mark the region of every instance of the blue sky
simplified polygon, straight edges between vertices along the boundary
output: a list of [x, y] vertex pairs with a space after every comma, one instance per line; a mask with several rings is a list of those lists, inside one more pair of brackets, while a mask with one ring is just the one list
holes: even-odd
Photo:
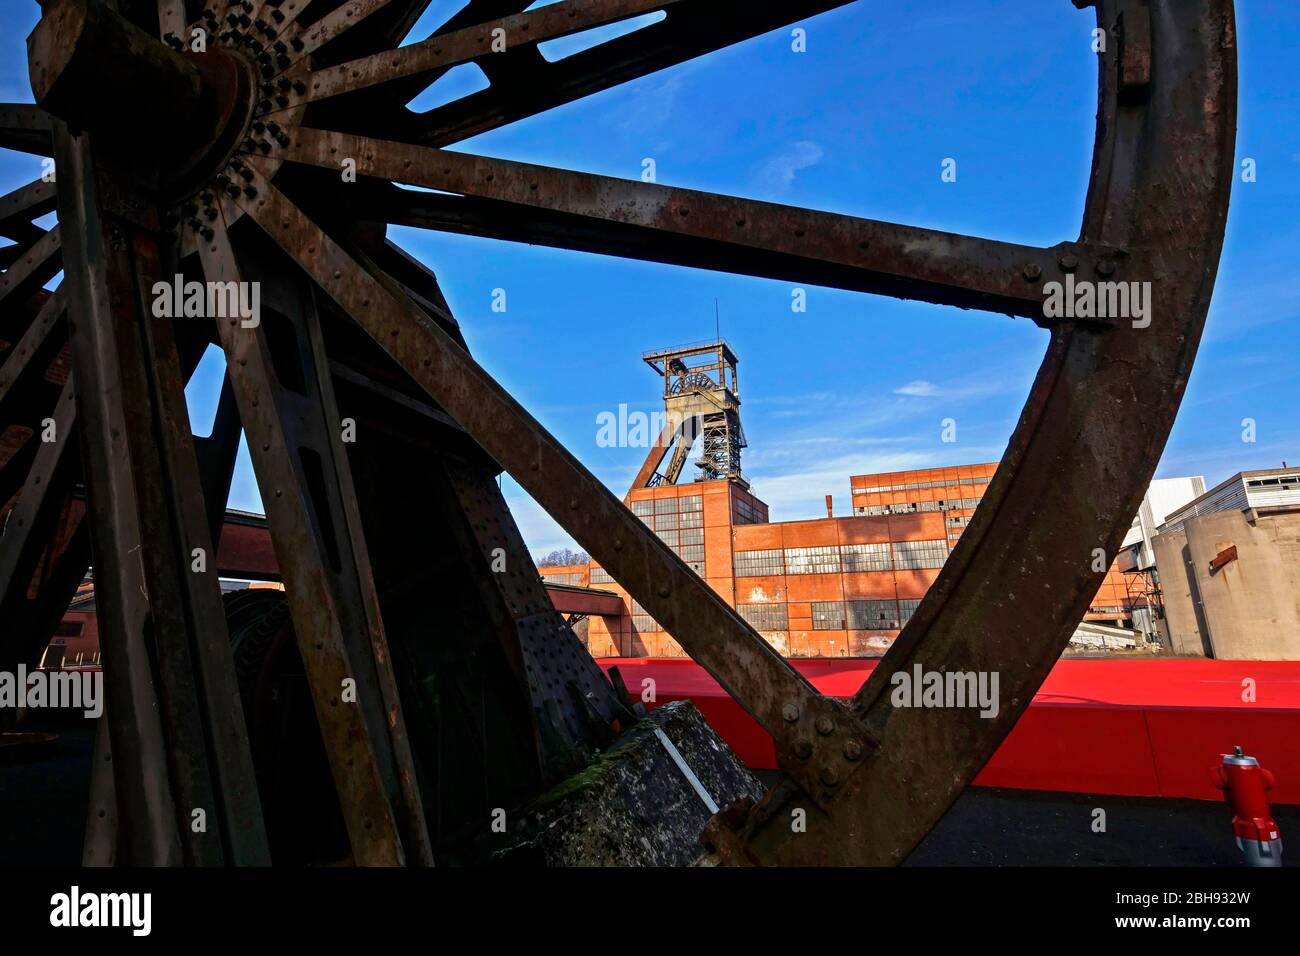
[[[948, 0], [922, 5], [859, 2], [804, 22], [807, 52], [795, 53], [787, 28], [459, 144], [456, 149], [633, 179], [654, 158], [659, 182], [1043, 246], [1077, 237], [1093, 140], [1096, 79], [1092, 11], [1077, 11], [1065, 0]], [[638, 358], [643, 350], [712, 337], [716, 298], [723, 334], [738, 353], [746, 435], [745, 472], [777, 520], [816, 516], [828, 492], [845, 513], [851, 473], [996, 460], [1004, 449], [1046, 344], [1046, 333], [1024, 320], [809, 287], [806, 313], [791, 312], [791, 284], [571, 252], [395, 228], [389, 234], [436, 271], [475, 357], [620, 496], [640, 465], [644, 449], [597, 447], [597, 415], [623, 405], [648, 412], [659, 408], [660, 381]], [[1257, 183], [1235, 182], [1228, 234], [1205, 340], [1157, 478], [1200, 473], [1212, 484], [1241, 469], [1300, 462], [1300, 418], [1295, 410], [1300, 308], [1300, 96], [1292, 73], [1300, 57], [1300, 13], [1292, 0], [1241, 0], [1237, 10], [1240, 82], [1238, 157], [1257, 161]], [[6, 0], [0, 13], [0, 100], [29, 101], [24, 40], [38, 14], [35, 2]], [[508, 477], [503, 486], [535, 553], [572, 543]], [[0, 151], [0, 194], [40, 174], [36, 158]], [[416, 104], [422, 107], [475, 88], [471, 68], [447, 77]], [[232, 495], [232, 506], [261, 510], [245, 454]], [[191, 390], [196, 418], [211, 402], [220, 368], [202, 368]], [[419, 39], [462, 3], [436, 3], [414, 33]], [[944, 418], [958, 421], [957, 443], [939, 440]], [[1257, 442], [1242, 443], [1242, 418], [1257, 420]], [[957, 182], [941, 182], [941, 162], [957, 160]], [[507, 312], [492, 311], [493, 289], [505, 289]]]

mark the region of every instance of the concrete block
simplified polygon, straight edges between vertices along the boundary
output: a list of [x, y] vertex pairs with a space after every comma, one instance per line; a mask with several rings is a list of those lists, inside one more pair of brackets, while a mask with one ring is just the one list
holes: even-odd
[[713, 812], [656, 733], [658, 729], [668, 738], [705, 793], [719, 809], [745, 797], [761, 799], [764, 789], [688, 700], [664, 705], [630, 728], [584, 770], [560, 784], [521, 811], [518, 822], [507, 821], [507, 832], [497, 846], [488, 848], [495, 863], [538, 866], [686, 866], [704, 856], [697, 838]]

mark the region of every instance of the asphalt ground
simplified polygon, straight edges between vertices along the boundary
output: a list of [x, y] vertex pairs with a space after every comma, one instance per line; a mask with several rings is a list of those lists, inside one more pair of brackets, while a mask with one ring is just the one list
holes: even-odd
[[[967, 792], [907, 860], [906, 866], [1188, 866], [1237, 867], [1243, 865], [1231, 833], [1231, 814], [1225, 803], [974, 788]], [[80, 864], [93, 740], [88, 729], [63, 730], [53, 746], [0, 756], [0, 866], [75, 866]], [[1286, 866], [1300, 865], [1300, 807], [1273, 807], [1284, 843], [1289, 836], [1296, 840], [1297, 852], [1283, 859]], [[1105, 831], [1094, 830], [1098, 809], [1104, 811]]]

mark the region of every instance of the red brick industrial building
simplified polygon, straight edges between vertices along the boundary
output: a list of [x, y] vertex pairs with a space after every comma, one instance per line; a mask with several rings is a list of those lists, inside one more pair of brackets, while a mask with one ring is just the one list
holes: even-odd
[[[852, 517], [829, 516], [819, 519], [768, 523], [768, 506], [752, 493], [740, 469], [740, 449], [745, 447], [734, 353], [724, 341], [646, 353], [642, 358], [664, 378], [665, 423], [624, 502], [777, 649], [789, 656], [859, 656], [879, 654], [888, 647], [935, 579], [974, 511], [998, 465], [991, 463], [852, 476]], [[613, 591], [623, 599], [623, 614], [588, 618], [587, 645], [595, 656], [682, 656], [684, 650], [597, 564], [541, 568], [547, 582]], [[1112, 565], [1087, 617], [1091, 620], [1120, 621], [1148, 600], [1149, 588]], [[692, 450], [699, 447], [697, 481], [677, 484]]]
[[[630, 490], [624, 501], [779, 651], [790, 656], [859, 656], [879, 654], [887, 648], [935, 579], [996, 468], [995, 463], [852, 477], [854, 516], [768, 523], [766, 505], [734, 480], [724, 479]], [[541, 568], [546, 581], [584, 586], [618, 593], [625, 603], [623, 615], [588, 618], [587, 646], [595, 656], [681, 656], [684, 652], [598, 564]], [[1120, 620], [1147, 596], [1113, 565], [1087, 617], [1092, 620]]]

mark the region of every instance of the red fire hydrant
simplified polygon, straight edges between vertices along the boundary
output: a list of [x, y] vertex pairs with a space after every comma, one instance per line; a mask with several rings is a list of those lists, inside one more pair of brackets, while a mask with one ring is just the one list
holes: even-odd
[[1280, 867], [1282, 863], [1282, 844], [1278, 826], [1272, 817], [1266, 793], [1274, 787], [1274, 775], [1260, 766], [1256, 758], [1244, 754], [1241, 746], [1236, 746], [1234, 754], [1224, 754], [1221, 765], [1215, 768], [1215, 786], [1225, 792], [1225, 798], [1234, 812], [1233, 827], [1237, 845], [1243, 852], [1248, 866]]

